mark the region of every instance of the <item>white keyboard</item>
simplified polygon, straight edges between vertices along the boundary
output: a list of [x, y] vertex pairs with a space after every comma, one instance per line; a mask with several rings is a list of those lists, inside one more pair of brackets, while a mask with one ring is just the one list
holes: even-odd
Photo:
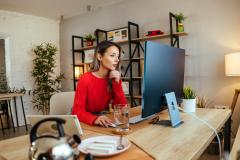
[[147, 119], [152, 117], [155, 115], [151, 115], [147, 117], [143, 118], [142, 119], [141, 115], [137, 115], [139, 116], [136, 116], [129, 118], [129, 122], [130, 124], [134, 124]]

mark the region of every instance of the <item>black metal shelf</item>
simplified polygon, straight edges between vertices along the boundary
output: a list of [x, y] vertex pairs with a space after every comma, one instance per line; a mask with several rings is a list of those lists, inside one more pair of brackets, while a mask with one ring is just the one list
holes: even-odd
[[[120, 41], [114, 43], [121, 44], [128, 44], [129, 57], [128, 58], [124, 58], [120, 60], [126, 64], [127, 62], [127, 67], [125, 68], [125, 72], [123, 75], [122, 80], [124, 81], [128, 81], [129, 83], [129, 94], [125, 96], [130, 99], [130, 103], [132, 107], [133, 106], [140, 105], [142, 97], [141, 88], [142, 78], [143, 80], [141, 69], [140, 71], [141, 65], [141, 61], [144, 60], [144, 56], [143, 58], [140, 53], [145, 51], [141, 43], [148, 40], [152, 40], [170, 38], [170, 44], [171, 46], [175, 46], [179, 48], [179, 37], [182, 36], [187, 36], [188, 34], [184, 32], [178, 32], [174, 31], [173, 24], [174, 20], [176, 23], [176, 27], [177, 29], [178, 22], [174, 14], [170, 12], [169, 14], [170, 32], [169, 34], [158, 35], [154, 36], [150, 36], [140, 37], [139, 34], [139, 25], [135, 23], [129, 22], [128, 23], [127, 27], [117, 28], [119, 29], [126, 28], [128, 29], [128, 40]], [[82, 55], [82, 62], [80, 65], [90, 64], [88, 63], [84, 63], [84, 52], [85, 50], [94, 49], [96, 46], [87, 47], [83, 46], [83, 37], [77, 36], [72, 36], [72, 43], [73, 65], [73, 76], [74, 78], [75, 66], [78, 64], [75, 64], [75, 58], [74, 54], [77, 53], [81, 53]], [[112, 30], [107, 31], [100, 29], [96, 29], [95, 32], [97, 45], [100, 41], [100, 35], [106, 39], [102, 39], [107, 41], [107, 33], [110, 31], [114, 31]], [[77, 38], [81, 40], [81, 48], [79, 49], [75, 49], [74, 46], [74, 40]], [[133, 86], [137, 86], [132, 84], [134, 83], [138, 83], [138, 95], [134, 95], [133, 92]], [[133, 63], [138, 65], [137, 69], [138, 67], [137, 75], [133, 76]], [[76, 88], [76, 83], [77, 79], [74, 79], [74, 91]], [[139, 100], [139, 104], [137, 104], [135, 100]], [[131, 32], [134, 31], [133, 33]]]

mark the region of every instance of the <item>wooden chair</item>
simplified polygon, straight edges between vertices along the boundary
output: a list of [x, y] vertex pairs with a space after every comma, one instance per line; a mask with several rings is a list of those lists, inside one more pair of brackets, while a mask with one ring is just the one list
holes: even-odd
[[240, 89], [235, 89], [235, 92], [231, 106], [232, 113], [233, 113], [238, 99], [238, 97], [240, 93]]
[[9, 105], [7, 103], [9, 102], [5, 101], [5, 102], [6, 103], [1, 103], [0, 118], [0, 122], [2, 127], [2, 131], [4, 135], [4, 127], [3, 120], [2, 116], [6, 116], [7, 118], [7, 122], [8, 128], [9, 130], [9, 122], [8, 107], [6, 107], [8, 106], [4, 107], [4, 104], [7, 105]]

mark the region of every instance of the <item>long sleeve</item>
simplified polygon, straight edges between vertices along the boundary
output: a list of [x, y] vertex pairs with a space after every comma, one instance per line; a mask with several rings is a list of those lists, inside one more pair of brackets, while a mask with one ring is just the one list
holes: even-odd
[[88, 88], [86, 79], [82, 78], [80, 78], [78, 84], [77, 89], [75, 93], [74, 103], [72, 113], [73, 114], [77, 115], [79, 121], [92, 125], [95, 120], [98, 117], [87, 111], [86, 104], [87, 100]]
[[114, 93], [113, 98], [113, 104], [127, 104], [127, 101], [124, 94], [122, 87], [122, 82], [120, 79], [119, 83], [118, 83], [113, 80], [112, 79], [113, 95]]

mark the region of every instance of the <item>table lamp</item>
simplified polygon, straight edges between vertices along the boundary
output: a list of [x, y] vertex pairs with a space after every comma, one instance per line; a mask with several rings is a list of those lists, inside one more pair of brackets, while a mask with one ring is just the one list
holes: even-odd
[[[240, 76], [240, 52], [235, 52], [237, 53], [230, 53], [225, 55], [225, 72], [226, 76]], [[238, 97], [240, 93], [240, 89], [235, 89], [235, 92], [231, 106], [232, 114], [234, 111], [234, 109], [237, 102]]]

